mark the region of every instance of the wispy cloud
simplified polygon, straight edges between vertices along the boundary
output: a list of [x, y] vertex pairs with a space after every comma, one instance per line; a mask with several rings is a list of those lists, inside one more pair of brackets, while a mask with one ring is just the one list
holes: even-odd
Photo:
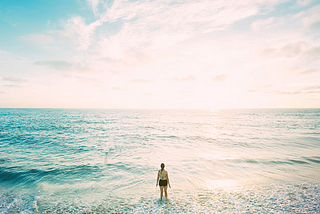
[[92, 37], [95, 30], [98, 26], [102, 25], [102, 22], [99, 20], [93, 22], [89, 24], [86, 24], [84, 19], [80, 16], [77, 16], [70, 19], [64, 24], [65, 30], [67, 32], [66, 34], [74, 36], [76, 38], [78, 45], [78, 50], [85, 50], [88, 48], [92, 41]]
[[268, 6], [271, 7], [281, 1], [261, 1], [258, 4], [253, 1], [228, 1], [220, 0], [214, 1], [210, 0], [198, 1], [181, 1], [174, 3], [168, 0], [160, 1], [125, 1], [115, 0], [111, 7], [107, 7], [106, 12], [102, 15], [99, 23], [112, 22], [117, 22], [124, 23], [120, 31], [110, 36], [102, 36], [100, 42], [102, 53], [111, 58], [115, 58], [128, 57], [133, 50], [137, 53], [167, 48], [179, 43], [213, 31], [225, 30], [238, 21], [257, 14], [260, 7]]
[[261, 93], [259, 92], [263, 93], [267, 93], [270, 92], [270, 87], [271, 89], [273, 85], [271, 84], [267, 84], [269, 85], [257, 85], [253, 87], [255, 88], [251, 89], [250, 89], [246, 92], [251, 93]]
[[4, 87], [9, 87], [16, 88], [20, 88], [24, 86], [13, 84], [8, 84], [6, 85], [1, 85]]
[[144, 79], [134, 79], [129, 82], [136, 83], [152, 83], [152, 81]]
[[307, 42], [301, 41], [297, 41], [299, 42], [289, 43], [285, 45], [280, 48], [269, 48], [265, 49], [260, 53], [264, 56], [269, 57], [295, 57], [300, 55], [306, 51], [308, 50], [309, 45]]
[[301, 89], [301, 90], [312, 91], [316, 90], [320, 90], [320, 85], [310, 85], [312, 86], [308, 86]]
[[[320, 4], [315, 6], [308, 9], [302, 10], [298, 13], [291, 13], [280, 16], [268, 17], [264, 19], [260, 19], [256, 20], [251, 24], [251, 28], [253, 31], [274, 32], [279, 33], [277, 32], [282, 32], [286, 30], [288, 34], [288, 30], [295, 30], [295, 34], [299, 33], [300, 34], [304, 34], [308, 35], [313, 34], [319, 34], [320, 24]], [[301, 1], [301, 5], [298, 0], [297, 5], [298, 5], [296, 9], [299, 8], [301, 9], [302, 3], [303, 2], [307, 4], [311, 3], [311, 1]]]
[[[318, 88], [308, 88], [303, 86], [316, 86], [319, 78], [320, 54], [320, 5], [316, 5], [315, 0], [240, 0], [184, 0], [86, 0], [74, 5], [79, 7], [66, 12], [66, 17], [48, 17], [49, 21], [42, 22], [42, 26], [24, 32], [22, 47], [10, 49], [9, 53], [0, 51], [1, 80], [0, 85], [5, 92], [14, 94], [17, 90], [30, 94], [29, 89], [45, 96], [47, 92], [60, 97], [62, 102], [52, 101], [54, 105], [69, 100], [64, 91], [72, 93], [71, 105], [78, 105], [77, 99], [82, 99], [81, 94], [86, 94], [90, 102], [96, 99], [94, 106], [109, 106], [115, 106], [124, 107], [141, 106], [167, 107], [189, 105], [203, 107], [211, 107], [235, 105], [257, 106], [253, 103], [245, 103], [251, 96], [261, 100], [261, 105], [290, 107], [297, 94], [297, 102], [303, 103], [305, 100], [319, 95]], [[24, 82], [33, 80], [29, 87], [25, 87], [21, 90], [13, 88], [28, 85]], [[38, 48], [30, 49], [30, 43], [43, 48], [40, 53]], [[208, 91], [215, 99], [209, 100], [205, 95]], [[24, 54], [25, 58], [21, 59], [15, 56]], [[155, 96], [147, 97], [144, 92], [150, 93]], [[106, 95], [113, 98], [106, 101]], [[49, 70], [61, 72], [41, 72]], [[273, 87], [263, 87], [271, 83]], [[92, 13], [83, 13], [89, 9]]]
[[211, 81], [216, 82], [222, 82], [227, 80], [227, 76], [225, 75], [217, 75], [211, 79], [213, 80]]
[[300, 6], [306, 6], [316, 1], [317, 0], [297, 0], [297, 4]]
[[273, 24], [275, 19], [274, 17], [269, 17], [271, 18], [257, 20], [252, 23], [251, 26], [252, 30], [257, 31], [263, 28], [267, 28], [272, 26], [270, 25]]
[[11, 82], [21, 82], [19, 83], [23, 82], [27, 82], [28, 80], [29, 79], [13, 76], [3, 76], [5, 77], [0, 77], [0, 80]]
[[301, 12], [296, 15], [294, 15], [294, 17], [297, 21], [297, 22], [303, 26], [303, 28], [309, 32], [313, 32], [319, 34], [320, 24], [320, 5], [313, 7], [310, 9], [306, 11]]
[[319, 47], [315, 47], [310, 49], [305, 52], [305, 55], [309, 57], [315, 57], [319, 59], [320, 57], [320, 45]]
[[302, 94], [300, 95], [315, 94], [319, 94], [320, 96], [320, 85], [313, 85], [309, 86], [297, 88], [294, 88], [286, 90], [262, 90], [256, 89], [258, 90], [249, 90], [249, 92], [254, 93], [254, 92], [265, 93], [271, 94], [284, 95], [297, 95]]
[[45, 66], [52, 69], [59, 70], [67, 70], [72, 68], [74, 66], [70, 63], [65, 61], [57, 61], [51, 60], [53, 61], [37, 61], [33, 63], [36, 65]]
[[320, 72], [318, 70], [314, 69], [308, 69], [310, 70], [305, 70], [299, 73], [299, 75], [305, 75], [313, 73], [315, 73]]
[[89, 83], [98, 84], [102, 84], [104, 81], [101, 80], [93, 77], [79, 76], [74, 76], [76, 77], [72, 77], [78, 80], [79, 81]]
[[[104, 3], [105, 10], [97, 20], [88, 23], [82, 16], [76, 16], [71, 18], [64, 22], [64, 30], [56, 30], [48, 31], [44, 34], [33, 34], [24, 38], [43, 47], [55, 47], [52, 43], [56, 43], [62, 39], [68, 39], [68, 41], [76, 41], [78, 50], [83, 51], [88, 49], [92, 44], [99, 45], [98, 50], [101, 57], [108, 57], [112, 59], [129, 58], [134, 58], [140, 55], [145, 55], [149, 52], [155, 50], [168, 48], [179, 43], [213, 31], [218, 31], [227, 29], [236, 22], [245, 18], [258, 14], [262, 8], [272, 8], [283, 0], [263, 1], [258, 2], [249, 0], [243, 1], [208, 0], [198, 1], [197, 0], [172, 2], [171, 0], [155, 1], [131, 1], [115, 0], [112, 4], [108, 1]], [[103, 2], [98, 0], [86, 0], [96, 14], [97, 7]], [[110, 23], [116, 23], [120, 30], [110, 32]], [[94, 34], [99, 26], [101, 28], [98, 35]]]
[[[28, 80], [29, 79], [25, 78], [14, 76], [3, 76], [5, 77], [0, 77], [0, 82], [1, 82], [5, 83], [1, 85], [2, 87], [11, 88], [21, 88], [23, 87], [23, 83], [27, 82]], [[4, 91], [3, 93], [5, 93]]]
[[111, 87], [112, 90], [119, 91], [130, 91], [132, 90], [124, 88], [116, 87]]
[[177, 77], [175, 78], [170, 79], [177, 82], [186, 82], [195, 81], [196, 79], [196, 77], [192, 75], [190, 75], [186, 77], [182, 77], [178, 78]]
[[255, 89], [250, 89], [246, 92], [250, 93], [254, 93], [261, 92], [261, 90]]
[[86, 0], [89, 5], [91, 6], [94, 13], [95, 15], [96, 13], [96, 11], [98, 6], [100, 2], [100, 0]]
[[281, 90], [277, 91], [273, 91], [269, 93], [271, 93], [281, 95], [295, 95], [304, 93], [301, 91], [286, 91]]
[[32, 35], [24, 36], [23, 35], [22, 39], [30, 43], [35, 44], [43, 48], [44, 49], [52, 49], [54, 48], [54, 44], [55, 40], [53, 36], [48, 34], [30, 34]]

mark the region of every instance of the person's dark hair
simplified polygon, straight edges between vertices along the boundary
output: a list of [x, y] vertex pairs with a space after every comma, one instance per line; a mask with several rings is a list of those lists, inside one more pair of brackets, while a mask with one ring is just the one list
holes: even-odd
[[165, 170], [164, 169], [165, 165], [164, 163], [161, 163], [161, 171]]

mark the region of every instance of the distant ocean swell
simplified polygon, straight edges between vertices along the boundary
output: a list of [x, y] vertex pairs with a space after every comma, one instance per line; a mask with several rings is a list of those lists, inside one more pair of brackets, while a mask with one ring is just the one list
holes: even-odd
[[46, 180], [50, 181], [53, 177], [57, 178], [58, 176], [63, 177], [71, 178], [75, 178], [80, 175], [90, 174], [91, 175], [101, 171], [100, 167], [94, 166], [78, 165], [80, 166], [73, 166], [56, 169], [41, 170], [37, 169], [27, 169], [20, 167], [12, 167], [10, 168], [0, 167], [0, 182], [9, 182], [12, 184], [22, 183], [30, 185], [33, 183], [37, 183], [42, 182]]
[[[320, 140], [320, 130], [319, 109], [279, 109], [204, 111], [186, 110], [103, 110], [27, 109], [0, 109], [0, 213], [231, 213], [320, 213]], [[159, 201], [159, 190], [155, 187], [156, 175], [160, 162], [166, 163], [172, 185], [169, 191], [170, 201]]]
[[[57, 168], [49, 168], [45, 170], [35, 169], [33, 168], [27, 169], [24, 167], [1, 167], [1, 164], [7, 161], [4, 159], [0, 159], [0, 182], [4, 182], [8, 184], [15, 185], [21, 183], [30, 185], [43, 182], [44, 181], [49, 181], [55, 178], [61, 177], [61, 181], [65, 178], [77, 178], [78, 176], [89, 175], [97, 175], [107, 168], [113, 170], [132, 170], [137, 169], [137, 166], [133, 167], [125, 163], [120, 162], [112, 164], [107, 164], [105, 169], [98, 166], [82, 165], [68, 166]], [[320, 156], [314, 156], [312, 157], [305, 157], [302, 159], [271, 160], [255, 159], [241, 159], [223, 160], [218, 162], [218, 164], [223, 165], [228, 164], [235, 165], [244, 163], [263, 167], [263, 165], [284, 165], [282, 166], [299, 164], [306, 165], [315, 165], [315, 167], [320, 167]], [[140, 168], [140, 171], [143, 171], [147, 169]]]

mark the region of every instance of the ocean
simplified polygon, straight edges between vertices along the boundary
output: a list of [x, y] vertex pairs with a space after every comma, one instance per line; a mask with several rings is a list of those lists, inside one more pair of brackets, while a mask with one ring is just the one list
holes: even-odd
[[[245, 109], [208, 111], [202, 110], [114, 110], [64, 109], [0, 109], [0, 213], [320, 213], [320, 109]], [[159, 189], [156, 185], [157, 172], [161, 163], [165, 163], [172, 188], [168, 188], [169, 200], [159, 200]]]

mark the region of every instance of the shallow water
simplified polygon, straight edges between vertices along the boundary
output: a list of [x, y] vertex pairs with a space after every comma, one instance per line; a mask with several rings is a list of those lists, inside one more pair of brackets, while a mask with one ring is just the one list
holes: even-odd
[[[320, 109], [278, 109], [202, 111], [194, 110], [110, 110], [44, 109], [0, 109], [0, 213], [64, 213], [68, 212], [83, 213], [251, 213], [320, 213]], [[169, 200], [159, 201], [159, 190], [155, 187], [157, 171], [161, 162], [166, 163], [172, 187], [169, 191]]]

